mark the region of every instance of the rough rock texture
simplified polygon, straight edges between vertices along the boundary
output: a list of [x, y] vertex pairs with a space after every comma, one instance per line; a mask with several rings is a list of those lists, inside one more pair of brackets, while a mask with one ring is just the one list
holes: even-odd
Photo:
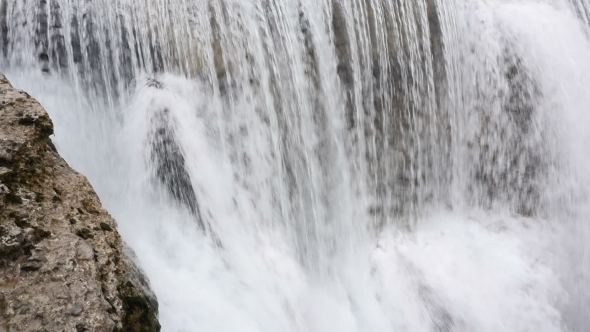
[[96, 194], [85, 177], [71, 169], [56, 151], [49, 137], [53, 131], [52, 122], [40, 104], [26, 93], [13, 88], [5, 77], [0, 74], [0, 331], [160, 331], [157, 319], [157, 302], [144, 276], [133, 262], [133, 254], [128, 252], [116, 230], [116, 223], [102, 207]]

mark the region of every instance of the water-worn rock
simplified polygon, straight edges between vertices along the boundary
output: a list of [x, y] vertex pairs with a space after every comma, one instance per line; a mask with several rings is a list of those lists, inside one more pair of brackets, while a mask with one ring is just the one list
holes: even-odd
[[96, 194], [85, 177], [70, 168], [58, 154], [49, 137], [53, 132], [52, 122], [40, 104], [26, 93], [13, 88], [4, 76], [0, 74], [0, 331], [160, 331], [157, 319], [157, 302], [143, 273], [133, 262], [133, 256], [124, 245], [116, 230], [116, 223], [102, 207]]

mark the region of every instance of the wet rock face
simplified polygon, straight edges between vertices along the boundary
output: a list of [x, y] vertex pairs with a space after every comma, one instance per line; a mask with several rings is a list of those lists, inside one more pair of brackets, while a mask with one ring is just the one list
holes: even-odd
[[128, 252], [116, 230], [116, 223], [102, 207], [96, 194], [85, 177], [71, 169], [56, 151], [48, 136], [53, 132], [52, 122], [40, 104], [24, 92], [16, 90], [0, 73], [0, 331], [160, 331], [157, 319], [157, 302], [144, 275], [133, 262], [133, 255]]
[[186, 169], [185, 165], [185, 161], [181, 147], [176, 142], [174, 126], [174, 120], [170, 115], [169, 109], [164, 109], [157, 112], [152, 119], [153, 132], [150, 136], [151, 146], [151, 161], [154, 165], [156, 169], [156, 178], [166, 189], [175, 200], [186, 207], [197, 220], [201, 229], [205, 229], [200, 212], [195, 191], [194, 191], [189, 174]]
[[[152, 114], [150, 119], [151, 129], [148, 135], [150, 157], [148, 161], [154, 169], [154, 181], [164, 189], [175, 202], [189, 211], [201, 229], [208, 234], [212, 232], [209, 224], [204, 220], [200, 210], [197, 193], [193, 187], [189, 173], [186, 166], [186, 161], [182, 147], [179, 143], [177, 136], [177, 121], [172, 110], [164, 107], [147, 111]], [[165, 88], [163, 83], [155, 79], [149, 79], [146, 83], [146, 87], [160, 90]]]
[[499, 89], [500, 112], [481, 107], [479, 135], [473, 145], [477, 152], [477, 159], [473, 182], [477, 184], [473, 188], [474, 204], [490, 209], [509, 207], [513, 212], [526, 216], [532, 216], [542, 213], [541, 198], [546, 173], [549, 168], [548, 159], [544, 157], [547, 153], [543, 129], [538, 119], [540, 101], [545, 98], [538, 83], [535, 79], [534, 72], [520, 56], [513, 51], [514, 47], [507, 47], [498, 61], [498, 67], [502, 69], [500, 78], [503, 87]]

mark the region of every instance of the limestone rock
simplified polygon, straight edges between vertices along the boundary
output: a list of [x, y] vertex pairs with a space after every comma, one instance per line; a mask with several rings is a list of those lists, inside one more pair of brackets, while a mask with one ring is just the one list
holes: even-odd
[[0, 74], [0, 331], [160, 331], [160, 326], [157, 320], [157, 302], [146, 277], [134, 263], [133, 256], [125, 247], [116, 229], [115, 222], [103, 208], [96, 194], [85, 177], [70, 168], [58, 154], [49, 137], [53, 132], [52, 121], [40, 104], [26, 93], [13, 88], [4, 76]]

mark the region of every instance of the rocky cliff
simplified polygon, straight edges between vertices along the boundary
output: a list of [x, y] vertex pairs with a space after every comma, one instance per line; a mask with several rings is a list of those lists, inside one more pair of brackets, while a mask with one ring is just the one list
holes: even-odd
[[157, 319], [157, 301], [150, 289], [146, 278], [133, 262], [133, 254], [125, 246], [116, 230], [116, 223], [101, 205], [99, 199], [86, 178], [69, 167], [57, 152], [49, 137], [53, 132], [52, 121], [40, 104], [26, 93], [13, 88], [6, 78], [0, 74], [0, 331], [160, 331]]

